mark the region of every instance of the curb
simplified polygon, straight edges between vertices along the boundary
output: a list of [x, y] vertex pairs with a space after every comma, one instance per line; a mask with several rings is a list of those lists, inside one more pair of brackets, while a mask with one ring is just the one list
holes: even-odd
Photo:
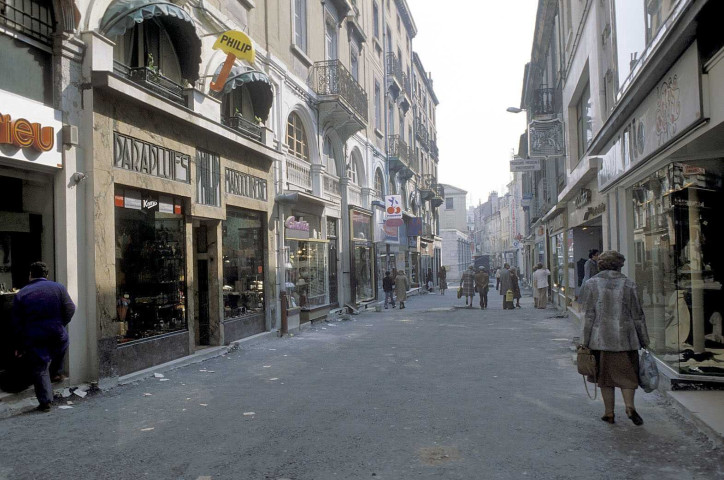
[[689, 408], [676, 397], [677, 392], [665, 391], [665, 397], [669, 403], [685, 420], [689, 422], [708, 438], [711, 442], [715, 444], [716, 448], [724, 448], [724, 433], [714, 427], [701, 416], [700, 413]]

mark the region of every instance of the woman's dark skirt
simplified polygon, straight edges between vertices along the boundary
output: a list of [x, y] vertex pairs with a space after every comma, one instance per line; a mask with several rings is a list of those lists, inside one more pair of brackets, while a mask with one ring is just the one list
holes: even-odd
[[634, 389], [638, 388], [639, 355], [637, 351], [626, 351], [620, 352], [598, 351], [593, 350], [593, 353], [596, 358], [597, 369], [598, 371], [597, 382], [599, 387], [616, 387], [624, 389]]

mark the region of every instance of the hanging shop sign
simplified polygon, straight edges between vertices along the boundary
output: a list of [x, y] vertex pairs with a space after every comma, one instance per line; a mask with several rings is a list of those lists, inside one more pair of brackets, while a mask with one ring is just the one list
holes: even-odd
[[190, 156], [161, 146], [155, 145], [119, 133], [114, 131], [114, 167], [185, 183], [190, 183], [189, 169], [191, 162]]
[[402, 195], [385, 195], [385, 212], [386, 224], [390, 226], [399, 226], [404, 223], [402, 215]]
[[264, 179], [235, 170], [226, 167], [225, 176], [226, 191], [228, 194], [250, 198], [255, 200], [268, 201], [267, 181]]
[[294, 216], [290, 216], [286, 219], [285, 224], [286, 231], [285, 235], [287, 239], [310, 239], [310, 227], [309, 223], [303, 220], [299, 220]]
[[541, 170], [541, 164], [539, 158], [530, 158], [528, 159], [516, 158], [510, 161], [510, 172], [520, 172], [537, 171]]
[[695, 41], [665, 75], [634, 112], [609, 146], [602, 159], [602, 164], [598, 174], [599, 190], [605, 189], [627, 172], [674, 142], [702, 120], [702, 101], [699, 74], [700, 70], [697, 45]]
[[214, 79], [210, 85], [211, 90], [218, 92], [222, 91], [225, 85], [227, 79], [237, 58], [245, 60], [251, 64], [255, 62], [255, 51], [251, 40], [245, 33], [238, 31], [231, 30], [225, 32], [219, 36], [212, 47], [215, 50], [220, 50], [228, 55], [216, 79]]
[[40, 103], [0, 90], [0, 156], [29, 163], [51, 167], [62, 168], [62, 159], [61, 144], [59, 138], [62, 127], [61, 118], [61, 113]]
[[413, 217], [408, 220], [407, 227], [408, 231], [407, 233], [409, 237], [418, 236], [422, 235], [422, 217]]
[[528, 156], [532, 158], [544, 158], [565, 156], [564, 127], [562, 120], [556, 118], [551, 120], [535, 120], [531, 121], [528, 127]]

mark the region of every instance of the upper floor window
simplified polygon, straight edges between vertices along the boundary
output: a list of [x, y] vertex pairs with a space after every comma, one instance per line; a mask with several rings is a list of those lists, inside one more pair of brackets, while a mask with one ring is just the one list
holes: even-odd
[[358, 169], [357, 162], [354, 158], [352, 158], [349, 165], [347, 175], [351, 183], [355, 185], [359, 185]]
[[452, 210], [454, 207], [454, 198], [450, 197], [449, 197], [445, 199], [445, 208], [448, 210]]
[[25, 35], [47, 45], [52, 45], [52, 36], [54, 29], [54, 21], [52, 3], [48, 0], [0, 0], [0, 24]]
[[325, 55], [327, 60], [336, 60], [338, 57], [338, 39], [337, 28], [333, 21], [326, 21], [325, 24]]
[[327, 171], [327, 173], [334, 176], [338, 175], [337, 171], [335, 155], [333, 147], [331, 141], [329, 137], [325, 137], [323, 148], [323, 158]]
[[350, 67], [351, 73], [354, 79], [359, 82], [359, 48], [353, 43], [350, 48]]
[[306, 133], [303, 124], [299, 115], [295, 113], [291, 113], [288, 118], [287, 133], [287, 150], [289, 154], [306, 161], [309, 161], [309, 151], [306, 137]]
[[175, 49], [165, 28], [157, 19], [153, 18], [136, 25], [117, 38], [114, 50], [114, 60], [130, 68], [146, 67], [178, 84], [182, 82], [181, 69]]
[[374, 98], [375, 128], [382, 130], [382, 126], [381, 111], [382, 107], [381, 102], [382, 102], [381, 87], [379, 81], [375, 80], [374, 93]]
[[294, 45], [298, 47], [301, 51], [307, 52], [307, 9], [306, 0], [294, 0]]
[[584, 88], [579, 101], [576, 106], [577, 132], [578, 158], [582, 157], [585, 152], [588, 148], [593, 137], [592, 122], [592, 106], [590, 94], [590, 86], [588, 83]]
[[401, 22], [399, 14], [398, 14], [396, 18], [396, 23], [398, 32], [401, 32]]
[[375, 38], [379, 39], [380, 35], [380, 17], [379, 8], [377, 2], [374, 2], [373, 5], [373, 34]]
[[375, 173], [375, 190], [378, 197], [382, 197], [384, 193], [384, 177], [380, 169], [377, 169]]

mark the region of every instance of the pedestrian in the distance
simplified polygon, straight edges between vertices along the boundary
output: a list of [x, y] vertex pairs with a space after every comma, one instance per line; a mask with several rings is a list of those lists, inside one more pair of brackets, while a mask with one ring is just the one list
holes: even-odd
[[427, 290], [432, 293], [434, 284], [432, 268], [428, 268], [426, 276], [426, 282]]
[[393, 308], [395, 308], [394, 289], [394, 281], [389, 271], [386, 271], [383, 280], [383, 290], [385, 294], [384, 308], [388, 310], [388, 303], [391, 303]]
[[535, 270], [532, 275], [533, 279], [533, 285], [535, 300], [535, 307], [538, 309], [545, 309], [547, 306], [547, 293], [549, 285], [548, 278], [551, 273], [548, 269], [544, 268], [542, 263], [538, 263]]
[[448, 287], [446, 277], [446, 268], [443, 266], [441, 266], [437, 274], [439, 287], [441, 294], [444, 295], [445, 291]]
[[52, 382], [62, 381], [63, 358], [68, 347], [68, 336], [66, 327], [73, 317], [76, 307], [64, 286], [47, 279], [49, 271], [45, 263], [36, 261], [30, 265], [30, 282], [17, 293], [13, 302], [12, 317], [13, 332], [18, 343], [15, 352], [16, 357], [25, 357], [32, 373], [36, 397], [39, 403], [38, 410], [48, 412], [53, 399]]
[[581, 287], [591, 278], [596, 275], [599, 271], [598, 267], [597, 262], [599, 258], [599, 250], [595, 249], [591, 249], [589, 252], [589, 259], [585, 262], [584, 267], [584, 276], [582, 282]]
[[519, 282], [518, 269], [516, 268], [511, 268], [510, 273], [511, 271], [511, 277], [513, 296], [517, 308], [521, 308], [520, 303], [521, 294]]
[[506, 300], [506, 295], [508, 291], [513, 289], [513, 283], [510, 270], [510, 265], [506, 262], [503, 267], [500, 271], [500, 276], [499, 280], [500, 288], [500, 293], [503, 298], [503, 309], [513, 309], [512, 302], [508, 303]]
[[496, 286], [496, 290], [499, 290], [500, 286], [500, 276], [501, 268], [499, 267], [495, 269]]
[[478, 271], [475, 276], [475, 287], [476, 291], [480, 297], [480, 305], [481, 309], [487, 309], [487, 305], [489, 285], [489, 274], [482, 265], [480, 266]]
[[584, 284], [581, 294], [584, 316], [582, 337], [584, 346], [590, 348], [596, 358], [597, 372], [597, 382], [600, 387], [605, 410], [602, 420], [611, 424], [615, 423], [614, 407], [615, 403], [615, 387], [621, 388], [626, 410], [626, 414], [635, 425], [643, 425], [643, 420], [636, 411], [634, 403], [635, 391], [639, 384], [639, 362], [638, 349], [648, 346], [649, 339], [643, 311], [638, 297], [636, 284], [620, 272], [626, 258], [616, 251], [602, 252], [598, 260], [599, 274], [589, 280]]
[[466, 296], [466, 304], [469, 308], [473, 308], [472, 304], [473, 298], [475, 294], [475, 277], [474, 268], [471, 264], [465, 272], [463, 272], [462, 277], [460, 282], [460, 286], [462, 290], [462, 296]]
[[400, 304], [400, 309], [405, 309], [405, 302], [407, 298], [407, 293], [409, 286], [409, 284], [406, 276], [404, 270], [398, 270], [394, 281], [395, 285], [395, 292], [397, 300]]

